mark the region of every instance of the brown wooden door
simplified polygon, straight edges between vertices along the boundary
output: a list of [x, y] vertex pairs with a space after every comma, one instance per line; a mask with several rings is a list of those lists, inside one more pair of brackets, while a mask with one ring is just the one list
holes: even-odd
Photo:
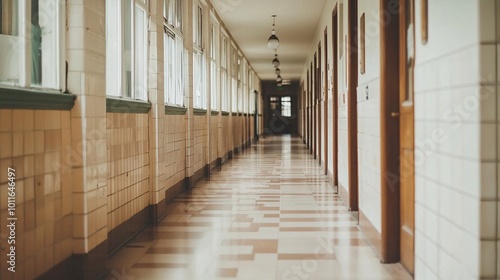
[[338, 86], [337, 82], [338, 76], [338, 37], [338, 20], [337, 5], [332, 14], [332, 47], [333, 51], [332, 58], [332, 72], [331, 70], [332, 78], [332, 111], [333, 119], [332, 123], [333, 149], [333, 161], [332, 159], [333, 167], [333, 185], [338, 187]]
[[414, 185], [415, 180], [414, 175], [414, 98], [413, 90], [415, 51], [414, 40], [415, 42], [414, 21], [414, 0], [400, 0], [400, 88], [400, 175], [401, 179], [400, 188], [400, 250], [401, 262], [406, 269], [412, 274], [414, 270]]
[[325, 28], [324, 33], [324, 50], [323, 83], [322, 87], [324, 92], [324, 171], [325, 175], [328, 175], [329, 158], [328, 157], [328, 148], [329, 144], [328, 139], [329, 134], [328, 127], [328, 105], [330, 101], [328, 94], [328, 72], [329, 68], [328, 61], [328, 43], [327, 28]]

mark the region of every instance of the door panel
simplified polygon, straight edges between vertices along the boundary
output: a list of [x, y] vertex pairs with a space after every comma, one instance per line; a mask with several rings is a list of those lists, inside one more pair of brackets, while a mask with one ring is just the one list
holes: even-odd
[[413, 274], [414, 270], [414, 183], [414, 126], [413, 73], [415, 57], [414, 52], [414, 0], [400, 0], [400, 35], [400, 61], [401, 65], [400, 78], [400, 170], [401, 183], [400, 188], [400, 248], [401, 262], [408, 271]]

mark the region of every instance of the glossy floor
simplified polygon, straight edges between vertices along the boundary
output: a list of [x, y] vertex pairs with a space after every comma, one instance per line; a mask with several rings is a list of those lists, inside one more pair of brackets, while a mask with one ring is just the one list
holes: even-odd
[[170, 204], [167, 216], [156, 226], [148, 228], [113, 256], [110, 261], [111, 271], [107, 279], [147, 280], [160, 279], [300, 279], [411, 279], [399, 264], [387, 265], [381, 264], [359, 230], [355, 220], [342, 203], [322, 172], [318, 164], [307, 151], [299, 138], [285, 136], [265, 138], [222, 166], [222, 170], [214, 172], [209, 180], [200, 181], [191, 192], [183, 194]]

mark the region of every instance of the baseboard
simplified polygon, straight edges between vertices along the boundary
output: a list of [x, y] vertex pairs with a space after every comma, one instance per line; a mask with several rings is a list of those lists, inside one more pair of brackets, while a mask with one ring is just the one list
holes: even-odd
[[42, 275], [36, 278], [40, 280], [69, 279], [80, 280], [86, 280], [103, 279], [109, 270], [106, 265], [108, 257], [108, 241], [106, 240], [100, 244], [89, 252], [85, 254], [74, 254], [58, 264]]
[[210, 178], [212, 170], [216, 168], [216, 167], [220, 165], [219, 163], [218, 165], [218, 160], [220, 159], [217, 159], [215, 160], [211, 163], [210, 164], [206, 164], [205, 169], [205, 176], [208, 178]]
[[194, 188], [195, 184], [199, 181], [206, 176], [206, 169], [207, 168], [203, 167], [202, 168], [196, 171], [195, 172], [192, 176], [186, 178], [188, 183], [187, 182], [188, 188], [189, 190], [193, 188]]
[[108, 232], [108, 255], [111, 255], [118, 250], [150, 224], [152, 223], [151, 215], [150, 206], [148, 206], [131, 217], [127, 220]]
[[359, 227], [361, 231], [365, 238], [373, 249], [379, 259], [380, 259], [381, 254], [382, 238], [381, 234], [375, 227], [361, 209], [359, 209]]
[[345, 205], [347, 209], [350, 209], [349, 204], [349, 194], [346, 188], [339, 182], [338, 187], [338, 194], [344, 205]]

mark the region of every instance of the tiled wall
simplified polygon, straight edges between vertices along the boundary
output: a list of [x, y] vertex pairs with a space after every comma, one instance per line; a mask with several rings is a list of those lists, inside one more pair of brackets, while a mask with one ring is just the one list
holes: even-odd
[[120, 224], [126, 221], [149, 205], [149, 177], [148, 118], [148, 114], [107, 113], [107, 148], [108, 170], [108, 231], [110, 231]]
[[208, 133], [207, 120], [205, 115], [201, 116], [194, 116], [192, 120], [193, 122], [192, 127], [193, 145], [192, 149], [194, 149], [193, 158], [191, 162], [192, 164], [192, 169], [194, 173], [204, 168], [207, 162], [207, 151], [208, 145], [207, 141]]
[[219, 145], [218, 144], [219, 128], [219, 116], [211, 116], [210, 119], [210, 136], [209, 143], [210, 147], [209, 148], [209, 158], [207, 162], [207, 164], [209, 164], [217, 160], [218, 156]]
[[166, 115], [164, 120], [165, 126], [164, 146], [166, 151], [163, 156], [164, 158], [165, 166], [161, 167], [165, 170], [165, 182], [162, 182], [162, 186], [168, 188], [176, 184], [185, 178], [186, 174], [185, 170], [186, 166], [186, 123], [184, 115]]
[[381, 230], [381, 199], [373, 199], [381, 197], [381, 189], [380, 166], [381, 159], [380, 150], [380, 48], [379, 1], [361, 0], [358, 3], [358, 19], [364, 12], [365, 16], [365, 47], [365, 74], [358, 74], [357, 100], [358, 102], [358, 169], [359, 209], [370, 221], [380, 234]]
[[[0, 239], [0, 279], [32, 279], [42, 274], [55, 265], [72, 254], [73, 221], [72, 208], [72, 186], [70, 166], [63, 164], [70, 158], [75, 156], [71, 147], [70, 111], [16, 110], [2, 109], [0, 113], [0, 219], [1, 230]], [[7, 255], [8, 250], [6, 223], [8, 215], [7, 206], [7, 167], [15, 168], [16, 198], [16, 274], [7, 271]]]
[[222, 116], [222, 122], [221, 120], [222, 128], [222, 132], [220, 140], [221, 140], [222, 146], [223, 147], [222, 152], [222, 157], [226, 155], [228, 152], [232, 151], [233, 136], [233, 128], [231, 124], [231, 117], [229, 116]]
[[241, 146], [242, 142], [242, 138], [243, 128], [242, 129], [243, 121], [243, 117], [241, 116], [232, 116], [232, 120], [233, 138], [233, 148], [236, 148]]
[[[480, 202], [485, 197], [484, 188], [491, 188], [495, 197], [496, 187], [486, 185], [484, 180], [495, 174], [495, 170], [488, 170], [487, 165], [482, 163], [486, 157], [491, 158], [495, 153], [494, 149], [486, 148], [481, 142], [491, 137], [485, 129], [494, 127], [480, 124], [487, 119], [495, 116], [489, 116], [485, 106], [490, 103], [495, 104], [496, 90], [487, 98], [480, 83], [489, 81], [496, 70], [488, 61], [494, 64], [495, 48], [480, 46], [479, 37], [480, 7], [494, 12], [494, 0], [458, 1], [447, 0], [445, 1], [429, 1], [429, 20], [430, 24], [429, 39], [425, 46], [419, 39], [421, 35], [420, 24], [421, 17], [417, 17], [416, 32], [415, 103], [415, 196], [416, 200], [415, 213], [415, 258], [416, 279], [478, 279], [481, 275], [491, 279], [495, 279], [495, 242], [480, 241], [494, 237], [494, 232], [486, 229], [492, 225], [496, 206]], [[417, 16], [420, 10], [417, 3]]]

